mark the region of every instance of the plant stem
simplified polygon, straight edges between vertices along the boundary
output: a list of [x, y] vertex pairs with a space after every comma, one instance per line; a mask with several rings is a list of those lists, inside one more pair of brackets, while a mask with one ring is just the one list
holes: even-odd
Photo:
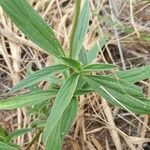
[[30, 143], [26, 148], [25, 150], [30, 150], [31, 147], [34, 143], [39, 137], [42, 132], [42, 130], [39, 130], [37, 134], [35, 136]]
[[71, 33], [70, 38], [70, 49], [69, 53], [70, 59], [72, 56], [73, 44], [74, 38], [76, 31], [79, 17], [80, 13], [81, 5], [81, 0], [75, 0], [74, 16], [73, 24]]

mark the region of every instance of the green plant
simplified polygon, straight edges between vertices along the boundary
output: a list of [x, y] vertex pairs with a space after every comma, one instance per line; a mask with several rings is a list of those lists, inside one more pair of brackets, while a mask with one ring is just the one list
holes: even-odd
[[[69, 54], [65, 53], [65, 52], [55, 36], [53, 31], [30, 6], [26, 0], [0, 0], [0, 4], [4, 10], [11, 19], [28, 38], [48, 53], [56, 57], [61, 62], [59, 64], [44, 68], [36, 72], [31, 74], [23, 80], [18, 83], [10, 92], [14, 92], [25, 88], [29, 88], [30, 92], [26, 94], [8, 98], [0, 101], [0, 109], [6, 110], [24, 107], [30, 108], [28, 114], [35, 114], [38, 116], [38, 120], [32, 121], [32, 129], [23, 129], [15, 131], [12, 133], [8, 133], [2, 129], [0, 132], [1, 138], [0, 147], [4, 149], [19, 149], [18, 145], [12, 144], [12, 140], [18, 136], [27, 133], [34, 129], [38, 129], [38, 132], [26, 149], [28, 149], [34, 143], [42, 132], [43, 142], [47, 150], [57, 150], [61, 149], [63, 139], [71, 127], [76, 116], [78, 104], [78, 97], [91, 92], [95, 92], [106, 99], [106, 100], [112, 104], [134, 113], [143, 114], [150, 114], [150, 101], [143, 94], [139, 87], [138, 87], [133, 83], [150, 77], [150, 67], [148, 66], [138, 68], [125, 71], [118, 71], [118, 72], [106, 75], [91, 75], [95, 71], [101, 71], [115, 69], [118, 66], [111, 64], [91, 64], [92, 61], [97, 55], [99, 47], [103, 47], [107, 40], [107, 36], [103, 36], [87, 53], [83, 45], [83, 42], [88, 29], [89, 19], [89, 0], [84, 0], [82, 9], [80, 8], [81, 4], [81, 0], [76, 0], [75, 7], [75, 17], [72, 31], [70, 39], [70, 43]], [[31, 88], [41, 81], [50, 81], [51, 85], [48, 90], [43, 91], [38, 88]], [[62, 73], [62, 79], [58, 79], [55, 75], [57, 73]], [[55, 97], [52, 107], [50, 104]]]

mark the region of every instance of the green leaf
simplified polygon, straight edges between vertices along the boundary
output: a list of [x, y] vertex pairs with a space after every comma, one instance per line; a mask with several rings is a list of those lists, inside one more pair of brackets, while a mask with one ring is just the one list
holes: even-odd
[[69, 71], [71, 70], [65, 70], [62, 72], [64, 79], [63, 77], [63, 81], [66, 80], [69, 76]]
[[10, 141], [18, 137], [19, 136], [23, 135], [33, 130], [32, 128], [26, 128], [22, 129], [16, 130], [10, 133], [8, 137], [7, 137], [9, 142], [12, 142]]
[[142, 93], [136, 87], [132, 87], [135, 85], [127, 83], [126, 84], [123, 80], [119, 83], [118, 84], [116, 80], [116, 85], [110, 80], [106, 81], [102, 78], [100, 78], [96, 76], [84, 76], [84, 77], [87, 82], [91, 87], [92, 88], [103, 97], [112, 104], [120, 107], [133, 112], [136, 113], [140, 112], [142, 114], [150, 114], [150, 100], [146, 99]]
[[76, 98], [75, 97], [73, 98], [72, 99], [70, 103], [63, 113], [61, 120], [60, 127], [61, 135], [61, 139], [63, 139], [70, 129], [77, 114], [78, 103]]
[[55, 57], [64, 56], [65, 56], [64, 52], [53, 31], [46, 22], [44, 22], [42, 18], [36, 13], [26, 0], [4, 0], [0, 0], [0, 5], [1, 5], [3, 9], [11, 19], [24, 34], [32, 41], [40, 47], [45, 50], [49, 53], [54, 55]]
[[77, 110], [77, 100], [74, 96], [74, 99], [73, 97], [70, 103], [67, 107], [63, 113], [63, 114], [60, 121], [59, 122], [54, 128], [53, 133], [52, 131], [50, 136], [52, 137], [46, 146], [47, 149], [54, 149], [61, 150], [62, 144], [63, 139], [68, 132], [71, 127], [74, 120], [76, 116]]
[[89, 0], [84, 0], [83, 8], [82, 9], [79, 17], [79, 21], [77, 27], [77, 28], [73, 41], [72, 54], [72, 58], [77, 58], [80, 51], [82, 47], [88, 28], [89, 24]]
[[0, 109], [2, 110], [6, 110], [20, 108], [22, 107], [34, 105], [42, 102], [49, 99], [57, 94], [57, 91], [55, 90], [51, 90], [47, 91], [43, 91], [31, 92], [31, 93], [18, 96], [8, 98], [0, 101]]
[[95, 59], [96, 59], [97, 56], [99, 51], [101, 50], [108, 40], [108, 36], [105, 35], [101, 37], [100, 40], [95, 43], [91, 49], [87, 52], [87, 56], [88, 64], [90, 63]]
[[81, 66], [80, 62], [79, 62], [74, 59], [63, 57], [61, 57], [64, 63], [71, 68], [76, 71], [79, 71]]
[[4, 128], [0, 127], [0, 141], [5, 142], [7, 142], [7, 137], [9, 134]]
[[49, 142], [52, 140], [53, 141], [58, 140], [54, 138], [56, 137], [51, 136], [53, 135], [53, 130], [55, 133], [55, 128], [57, 128], [59, 123], [60, 123], [61, 118], [65, 110], [68, 106], [69, 105], [71, 100], [73, 96], [78, 82], [79, 76], [79, 75], [75, 73], [71, 75], [62, 86], [58, 92], [58, 93], [55, 100], [53, 107], [52, 107], [50, 115], [47, 121], [46, 125], [44, 129], [43, 136], [43, 141], [47, 148], [47, 149], [51, 149], [48, 147], [50, 146]]
[[110, 97], [107, 99], [110, 99], [118, 103], [117, 105], [118, 105], [124, 109], [130, 111], [134, 113], [146, 114], [150, 114], [150, 100], [143, 97], [134, 96], [130, 95], [126, 95], [124, 92], [124, 94], [120, 93], [117, 91], [113, 89], [111, 89], [107, 87], [103, 87], [104, 92]]
[[150, 65], [146, 65], [148, 66], [138, 67], [140, 68], [135, 68], [123, 71], [120, 71], [110, 75], [108, 76], [115, 77], [116, 77], [120, 79], [124, 79], [123, 80], [131, 83], [131, 82], [133, 83], [146, 79], [150, 78]]
[[99, 82], [101, 85], [106, 86], [115, 90], [119, 92], [129, 94], [127, 95], [132, 95], [136, 96], [143, 97], [143, 94], [139, 87], [135, 86], [137, 85], [131, 84], [130, 83], [123, 81], [125, 80], [116, 79], [118, 78], [113, 78], [105, 76], [100, 75], [98, 76], [88, 76], [93, 79], [94, 79], [94, 80]]
[[[40, 90], [39, 85], [38, 87], [38, 83], [35, 84], [30, 86], [29, 85], [29, 90], [33, 92], [36, 91]], [[32, 70], [31, 64], [27, 69], [26, 73], [26, 77], [27, 77], [33, 73], [35, 72]]]
[[47, 67], [35, 72], [36, 73], [30, 74], [32, 75], [26, 76], [28, 77], [18, 83], [17, 85], [12, 88], [11, 92], [14, 92], [21, 89], [28, 87], [37, 83], [41, 81], [45, 81], [46, 79], [46, 81], [51, 78], [52, 80], [53, 78], [54, 77], [50, 75], [53, 75], [66, 69], [67, 69], [67, 66], [63, 65], [52, 65], [54, 66]]
[[11, 145], [0, 141], [0, 149], [3, 150], [19, 150], [19, 149], [13, 146], [11, 146]]
[[99, 70], [109, 70], [114, 68], [118, 66], [117, 65], [109, 64], [104, 64], [100, 63], [102, 64], [92, 64], [85, 66], [81, 68], [82, 72], [96, 71]]
[[81, 76], [80, 77], [78, 81], [78, 83], [76, 89], [82, 89], [86, 82], [83, 80]]
[[77, 90], [76, 90], [74, 95], [77, 96], [84, 95], [88, 93], [92, 93], [94, 91], [91, 89], [79, 89]]
[[87, 57], [87, 53], [84, 47], [82, 47], [78, 56], [79, 61], [82, 62], [83, 65], [87, 65], [88, 63]]
[[51, 137], [47, 143], [45, 147], [46, 150], [61, 150], [62, 148], [62, 141], [60, 133], [60, 121], [56, 124], [55, 125], [53, 129], [53, 133], [52, 131], [49, 136]]
[[84, 79], [84, 77], [83, 79], [81, 75], [78, 81], [78, 82], [75, 93], [74, 95], [77, 96], [84, 95], [88, 93], [93, 91], [90, 87], [86, 82]]
[[130, 110], [130, 111], [135, 113], [136, 114], [148, 114], [150, 113], [146, 110], [134, 108], [129, 106], [125, 104], [124, 105], [124, 109], [126, 109]]
[[[37, 115], [43, 115], [48, 111], [46, 111], [49, 104], [49, 101], [44, 101], [35, 105], [31, 108], [28, 110], [27, 114], [30, 115], [34, 115], [32, 114]], [[48, 91], [49, 91], [49, 90], [48, 89]]]
[[[50, 75], [49, 77], [45, 78], [45, 81], [49, 81], [51, 84], [60, 85], [62, 84], [62, 80], [54, 75]], [[67, 71], [68, 70], [63, 70], [59, 72], [63, 73], [63, 71]], [[42, 81], [43, 81], [43, 80], [42, 79]]]
[[44, 128], [44, 127], [46, 124], [46, 120], [42, 119], [44, 120], [41, 119], [39, 120], [34, 120], [31, 125], [32, 128]]

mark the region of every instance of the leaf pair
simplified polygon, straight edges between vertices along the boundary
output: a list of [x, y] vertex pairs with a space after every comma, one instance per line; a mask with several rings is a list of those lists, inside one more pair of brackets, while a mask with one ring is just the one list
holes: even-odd
[[91, 86], [94, 91], [95, 91], [103, 97], [112, 104], [123, 108], [129, 111], [136, 113], [146, 114], [150, 114], [150, 100], [146, 99], [143, 95], [141, 91], [134, 85], [124, 81], [113, 78], [101, 76], [82, 76], [84, 77], [86, 82]]
[[[71, 124], [73, 119], [70, 119], [69, 118], [69, 117], [74, 118], [74, 114], [70, 112], [73, 111], [75, 114], [76, 108], [73, 106], [76, 100], [77, 99], [72, 99], [74, 95], [75, 90], [78, 82], [79, 76], [80, 75], [75, 73], [73, 74], [72, 74], [60, 89], [56, 97], [55, 102], [51, 110], [51, 112], [46, 124], [45, 129], [44, 127], [43, 138], [44, 144], [45, 144], [47, 149], [59, 149], [61, 148], [56, 146], [60, 145], [62, 139], [61, 138], [62, 134], [64, 138], [64, 134], [66, 133], [61, 133], [62, 131], [61, 126], [62, 124], [60, 123], [64, 121], [68, 119], [69, 119], [69, 123], [70, 124]], [[69, 116], [69, 114], [73, 114], [73, 117]], [[63, 128], [65, 128], [65, 124], [63, 122]], [[62, 132], [67, 132], [65, 131], [69, 129], [67, 128]], [[67, 109], [69, 110], [66, 110]], [[66, 115], [68, 116], [65, 116]], [[70, 128], [70, 125], [69, 126]]]

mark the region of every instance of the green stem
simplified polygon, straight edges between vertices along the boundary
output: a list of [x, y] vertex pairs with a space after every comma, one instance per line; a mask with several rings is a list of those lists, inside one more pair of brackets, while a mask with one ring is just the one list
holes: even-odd
[[76, 32], [78, 21], [80, 14], [81, 4], [81, 0], [75, 0], [74, 16], [73, 24], [71, 33], [70, 38], [70, 49], [69, 53], [70, 59], [72, 56], [73, 45], [74, 37]]

